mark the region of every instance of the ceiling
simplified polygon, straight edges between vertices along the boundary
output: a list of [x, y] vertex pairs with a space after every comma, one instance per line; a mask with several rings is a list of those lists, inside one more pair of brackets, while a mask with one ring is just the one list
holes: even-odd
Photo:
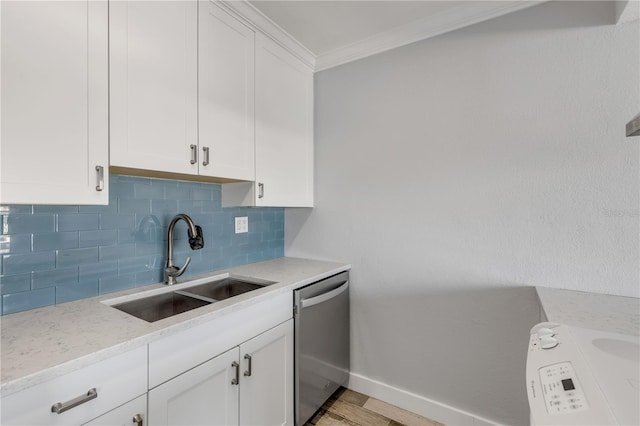
[[380, 0], [376, 1], [358, 0], [263, 0], [243, 1], [225, 0], [228, 5], [245, 16], [250, 16], [253, 22], [261, 22], [261, 29], [285, 46], [316, 72], [423, 39], [432, 37], [544, 2], [540, 0], [415, 0], [411, 1], [397, 0]]
[[276, 23], [317, 56], [318, 56], [393, 29], [427, 16], [431, 16], [468, 2], [441, 1], [293, 1], [251, 1], [252, 5]]

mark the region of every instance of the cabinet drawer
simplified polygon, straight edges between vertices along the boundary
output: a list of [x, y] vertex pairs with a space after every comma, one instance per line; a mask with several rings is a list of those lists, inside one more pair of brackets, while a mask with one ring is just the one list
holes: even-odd
[[149, 390], [182, 373], [283, 322], [292, 317], [292, 293], [285, 293], [268, 300], [226, 315], [176, 334], [166, 337], [154, 342], [149, 345]]
[[[2, 398], [2, 425], [79, 425], [97, 417], [110, 410], [145, 393], [147, 377], [147, 347], [145, 346], [80, 369], [63, 376]], [[95, 388], [98, 396], [59, 414], [52, 412], [52, 406], [57, 403], [65, 404], [83, 395], [87, 395], [88, 391]]]

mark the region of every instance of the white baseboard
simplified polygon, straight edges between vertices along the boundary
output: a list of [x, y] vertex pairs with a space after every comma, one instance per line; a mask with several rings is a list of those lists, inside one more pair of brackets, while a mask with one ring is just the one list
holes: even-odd
[[420, 415], [442, 423], [448, 426], [468, 425], [469, 426], [501, 426], [495, 422], [447, 405], [390, 385], [368, 378], [356, 373], [351, 373], [348, 388], [391, 404]]

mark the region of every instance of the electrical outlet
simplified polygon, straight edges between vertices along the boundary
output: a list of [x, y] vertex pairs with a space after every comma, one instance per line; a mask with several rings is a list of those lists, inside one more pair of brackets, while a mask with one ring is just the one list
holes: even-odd
[[235, 232], [236, 234], [241, 233], [247, 233], [248, 231], [248, 218], [249, 217], [246, 216], [242, 217], [235, 217]]

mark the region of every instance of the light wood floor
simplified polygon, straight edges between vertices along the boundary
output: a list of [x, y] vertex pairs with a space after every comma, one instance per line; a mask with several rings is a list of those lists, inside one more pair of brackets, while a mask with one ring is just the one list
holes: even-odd
[[342, 426], [346, 425], [353, 426], [445, 426], [440, 423], [429, 419], [360, 393], [342, 387], [332, 396], [305, 426]]

